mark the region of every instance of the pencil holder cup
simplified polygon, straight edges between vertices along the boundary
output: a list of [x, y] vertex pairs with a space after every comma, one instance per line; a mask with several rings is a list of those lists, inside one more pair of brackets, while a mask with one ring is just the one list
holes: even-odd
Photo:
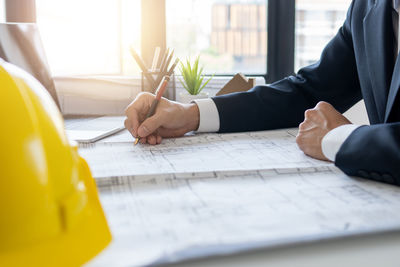
[[[141, 81], [141, 88], [142, 92], [149, 92], [154, 94], [158, 86], [162, 79], [163, 75], [162, 73], [155, 71], [157, 72], [142, 72]], [[170, 77], [170, 81], [167, 86], [167, 88], [163, 96], [164, 97], [170, 100], [176, 101], [176, 84], [174, 72]]]

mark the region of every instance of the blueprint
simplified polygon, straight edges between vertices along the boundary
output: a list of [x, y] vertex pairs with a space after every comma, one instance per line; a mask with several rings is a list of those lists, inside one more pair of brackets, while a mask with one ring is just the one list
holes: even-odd
[[162, 144], [155, 146], [138, 144], [134, 147], [132, 136], [126, 131], [102, 142], [87, 145], [80, 148], [80, 153], [88, 162], [95, 178], [114, 176], [122, 176], [144, 174], [187, 173], [225, 170], [229, 171], [280, 168], [295, 168], [312, 167], [328, 165], [328, 163], [316, 160], [306, 156], [298, 148], [295, 141], [296, 132], [292, 130], [279, 130], [273, 131], [223, 134], [205, 134], [188, 136], [181, 138], [163, 140]]
[[80, 147], [80, 153], [87, 161], [96, 179], [101, 201], [113, 235], [113, 240], [109, 247], [91, 262], [88, 266], [138, 266], [171, 263], [192, 258], [233, 253], [258, 248], [270, 248], [283, 245], [377, 232], [400, 230], [400, 188], [347, 176], [330, 163], [309, 158], [298, 149], [295, 140], [296, 130], [288, 130], [224, 134], [205, 134], [189, 135], [182, 138], [164, 140], [160, 146], [133, 145], [133, 138], [126, 131], [94, 144], [87, 144]]
[[229, 172], [225, 171], [174, 175], [147, 175], [116, 177], [97, 180], [101, 201], [113, 234], [114, 239], [110, 246], [88, 266], [139, 266], [178, 261], [192, 258], [226, 254], [258, 248], [266, 248], [339, 237], [364, 234], [370, 232], [388, 231], [400, 228], [400, 188], [361, 179], [350, 178], [334, 167], [312, 167], [294, 170], [274, 169], [262, 171], [256, 170]]

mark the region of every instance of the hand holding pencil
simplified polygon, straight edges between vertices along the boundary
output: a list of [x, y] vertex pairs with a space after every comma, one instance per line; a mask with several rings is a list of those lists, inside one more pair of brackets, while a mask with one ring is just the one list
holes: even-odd
[[125, 121], [125, 126], [132, 135], [134, 137], [135, 143], [139, 142], [143, 144], [147, 143], [153, 145], [161, 143], [162, 138], [179, 137], [188, 132], [197, 130], [199, 125], [199, 110], [196, 104], [183, 104], [165, 99], [161, 97], [162, 92], [160, 87], [157, 96], [150, 93], [140, 93], [132, 103], [127, 107], [126, 112], [127, 119]]
[[[126, 112], [127, 119], [125, 121], [125, 126], [135, 139], [134, 144], [141, 143], [146, 143], [154, 145], [160, 143], [163, 137], [177, 137], [182, 136], [186, 133], [192, 131], [197, 130], [199, 123], [199, 110], [196, 104], [182, 104], [168, 100], [162, 97], [167, 87], [169, 81], [179, 60], [175, 59], [174, 63], [170, 66], [174, 55], [174, 50], [167, 49], [163, 56], [160, 59], [160, 49], [156, 48], [152, 64], [151, 70], [148, 69], [145, 63], [131, 46], [131, 54], [143, 72], [151, 87], [155, 89], [156, 87], [155, 95], [150, 93], [140, 93], [132, 103], [127, 107]], [[156, 75], [155, 79], [150, 73], [155, 71]]]
[[[154, 115], [159, 102], [165, 91], [167, 87], [169, 80], [170, 82], [170, 77], [168, 76], [164, 76], [157, 90], [156, 91], [156, 96], [152, 103], [148, 112], [145, 119], [147, 119]], [[134, 145], [137, 145], [140, 139], [140, 136], [137, 136], [135, 140]]]

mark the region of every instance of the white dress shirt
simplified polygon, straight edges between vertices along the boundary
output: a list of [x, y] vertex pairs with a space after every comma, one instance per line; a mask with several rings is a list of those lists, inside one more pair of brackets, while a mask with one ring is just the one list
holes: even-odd
[[[336, 155], [340, 149], [341, 146], [354, 130], [356, 130], [361, 125], [347, 124], [336, 128], [327, 133], [323, 139], [321, 144], [323, 153], [325, 157], [332, 161], [335, 161]], [[197, 132], [217, 132], [220, 127], [220, 123], [219, 114], [216, 105], [212, 99], [202, 99], [193, 101], [198, 105], [200, 113], [200, 120], [199, 127]], [[394, 33], [397, 38], [397, 53], [399, 53], [400, 47], [400, 36], [399, 32], [400, 26], [400, 21], [398, 17], [400, 6], [400, 0], [393, 0], [393, 8], [395, 11], [393, 17], [394, 29]]]

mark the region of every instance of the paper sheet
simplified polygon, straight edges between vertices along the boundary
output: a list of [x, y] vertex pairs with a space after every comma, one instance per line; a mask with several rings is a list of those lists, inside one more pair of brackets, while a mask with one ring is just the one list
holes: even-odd
[[295, 141], [295, 130], [279, 130], [273, 131], [226, 134], [203, 134], [174, 139], [165, 139], [162, 144], [156, 146], [144, 145], [139, 144], [134, 146], [132, 137], [129, 133], [125, 132], [102, 142], [89, 145], [80, 149], [81, 155], [86, 158], [91, 168], [94, 177], [98, 178], [102, 177], [147, 174], [201, 172], [227, 170], [231, 171], [240, 170], [267, 169], [276, 168], [291, 168], [314, 167], [329, 164], [305, 156], [298, 148]]
[[103, 117], [83, 118], [73, 118], [65, 119], [64, 122], [66, 130], [87, 131], [100, 131], [102, 132], [111, 130], [117, 128], [123, 127], [125, 118], [124, 116], [101, 116]]
[[149, 175], [109, 178], [97, 180], [101, 198], [114, 238], [113, 242], [102, 254], [89, 264], [89, 266], [137, 266], [178, 261], [189, 258], [231, 253], [256, 248], [275, 246], [342, 236], [363, 234], [372, 231], [386, 231], [400, 228], [400, 188], [349, 177], [333, 167], [313, 167], [297, 169], [273, 169], [261, 171], [212, 172], [175, 175]]
[[280, 130], [276, 131], [229, 134], [205, 134], [164, 140], [163, 144], [156, 146], [141, 145], [133, 146], [131, 136], [126, 132], [106, 139], [102, 142], [80, 148], [80, 152], [87, 160], [94, 174], [99, 189], [101, 201], [114, 237], [112, 244], [89, 265], [96, 266], [138, 266], [174, 262], [189, 258], [231, 253], [255, 248], [268, 247], [359, 234], [400, 229], [400, 188], [349, 177], [345, 175], [331, 164], [309, 158], [298, 149], [295, 140], [296, 130]]

